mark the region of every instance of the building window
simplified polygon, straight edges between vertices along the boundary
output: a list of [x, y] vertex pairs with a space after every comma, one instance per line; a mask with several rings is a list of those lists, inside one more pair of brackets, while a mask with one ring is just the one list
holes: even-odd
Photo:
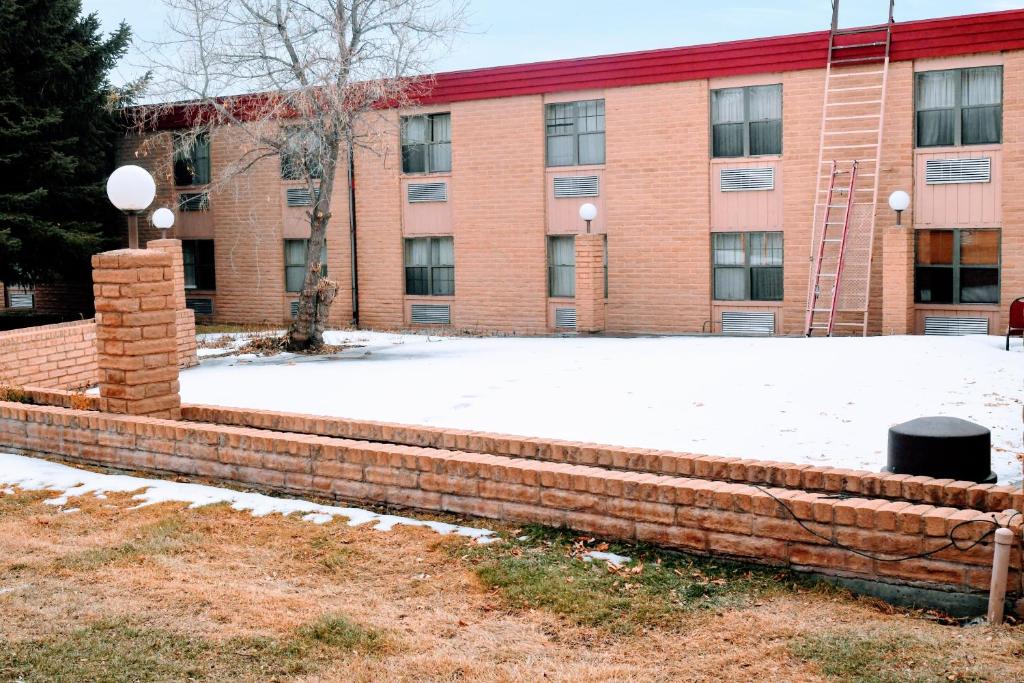
[[446, 172], [451, 170], [451, 117], [449, 113], [407, 117], [402, 118], [402, 164], [404, 173], [423, 173]]
[[216, 286], [215, 277], [214, 240], [182, 240], [182, 249], [184, 268], [184, 285], [186, 289], [209, 290], [215, 290]]
[[737, 232], [733, 233], [712, 233], [713, 246], [714, 300], [736, 300], [779, 301], [783, 300], [783, 232]]
[[549, 297], [575, 297], [575, 238], [571, 235], [567, 236], [548, 236], [548, 245]]
[[[306, 271], [306, 258], [309, 239], [284, 239], [285, 265], [285, 288], [287, 292], [302, 292]], [[325, 241], [322, 247], [320, 258], [321, 268], [320, 274], [323, 279], [328, 276], [327, 257], [327, 246]]]
[[782, 85], [767, 85], [711, 90], [712, 143], [714, 157], [734, 157], [781, 154], [782, 150]]
[[429, 237], [405, 239], [405, 265], [406, 295], [423, 295], [446, 296], [454, 295], [454, 246], [452, 237]]
[[916, 74], [916, 119], [918, 147], [951, 146], [1000, 143], [1002, 138], [1002, 66], [923, 72]]
[[546, 150], [547, 166], [564, 166], [594, 164], [603, 164], [605, 160], [605, 101], [603, 99], [573, 102], [548, 104], [546, 108]]
[[1000, 231], [996, 229], [953, 229], [949, 230], [916, 230], [915, 235], [915, 301], [919, 303], [940, 304], [998, 304], [1000, 299]]
[[210, 151], [209, 137], [206, 133], [202, 133], [195, 137], [180, 135], [175, 136], [174, 145], [173, 166], [175, 185], [180, 186], [203, 185], [209, 183], [211, 178]]
[[322, 163], [321, 159], [322, 149], [321, 141], [312, 131], [299, 129], [290, 129], [286, 134], [285, 140], [280, 153], [281, 167], [281, 178], [288, 180], [301, 180], [309, 177], [315, 179], [322, 179]]

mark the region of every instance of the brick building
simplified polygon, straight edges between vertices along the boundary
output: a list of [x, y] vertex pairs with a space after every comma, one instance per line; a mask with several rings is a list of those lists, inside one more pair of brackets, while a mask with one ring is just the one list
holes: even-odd
[[[619, 332], [690, 332], [758, 329], [779, 334], [803, 334], [813, 267], [832, 160], [859, 162], [860, 244], [845, 268], [865, 270], [862, 282], [843, 285], [863, 298], [863, 324], [871, 334], [1003, 330], [1009, 302], [1024, 292], [1024, 194], [1004, 187], [1003, 178], [1024, 170], [1024, 10], [892, 24], [888, 66], [872, 52], [872, 30], [837, 37], [825, 32], [440, 74], [416, 109], [386, 112], [386, 150], [356, 152], [353, 227], [345, 191], [335, 191], [326, 252], [329, 276], [341, 283], [331, 322], [390, 328], [447, 325], [459, 329], [541, 334], [574, 328], [578, 310], [587, 310], [587, 328]], [[208, 186], [237, 146], [236, 132], [224, 127], [187, 151], [190, 171], [173, 173], [173, 130], [126, 138], [120, 158], [151, 168], [158, 180], [157, 206], [179, 207], [171, 236], [184, 241], [189, 306], [215, 321], [278, 322], [288, 319], [300, 285], [310, 197], [277, 159], [266, 159], [229, 186]], [[584, 250], [589, 270], [599, 269], [605, 287], [594, 286], [593, 271], [581, 281], [592, 301], [578, 302], [579, 208], [585, 202], [598, 207], [591, 231], [607, 237], [602, 264], [589, 237]], [[908, 192], [913, 200], [898, 227], [886, 200], [895, 189]]]

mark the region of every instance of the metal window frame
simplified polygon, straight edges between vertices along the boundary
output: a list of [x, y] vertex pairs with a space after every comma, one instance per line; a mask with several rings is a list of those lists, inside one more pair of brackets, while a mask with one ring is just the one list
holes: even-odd
[[[455, 248], [453, 236], [442, 236], [406, 237], [403, 241], [403, 276], [405, 280], [405, 296], [455, 296], [454, 259], [454, 252]], [[428, 262], [425, 266], [409, 264], [406, 260], [407, 251], [405, 247], [407, 243], [424, 240], [427, 242]], [[426, 268], [427, 274], [427, 294], [411, 294], [409, 291], [408, 268]], [[441, 240], [452, 240], [453, 261], [451, 265], [433, 264], [433, 242]], [[435, 293], [435, 282], [434, 269], [452, 269], [453, 275], [451, 293]]]
[[[783, 130], [784, 120], [784, 90], [782, 82], [775, 84], [764, 84], [711, 89], [708, 104], [708, 111], [710, 123], [709, 130], [709, 148], [712, 159], [758, 158], [782, 155], [784, 148]], [[750, 126], [752, 122], [750, 114], [750, 101], [752, 88], [774, 87], [778, 89], [782, 115], [777, 119], [760, 119], [755, 122], [778, 121], [780, 125], [779, 153], [761, 154], [753, 155], [750, 151]], [[714, 120], [714, 110], [713, 101], [714, 93], [727, 91], [732, 90], [742, 90], [744, 95], [744, 120], [740, 122], [733, 122], [722, 124], [716, 124]], [[735, 125], [742, 122], [743, 128], [743, 153], [739, 155], [719, 155], [715, 153], [714, 142], [714, 131], [715, 125]]]
[[[914, 304], [934, 304], [952, 306], [987, 306], [1000, 305], [1002, 298], [1002, 228], [939, 228], [937, 229], [920, 229], [915, 231], [914, 242]], [[973, 302], [961, 303], [960, 298], [961, 270], [977, 270], [994, 268], [997, 272], [997, 300], [993, 302]], [[997, 251], [997, 263], [985, 265], [977, 264], [961, 265], [961, 256], [962, 234], [965, 231], [981, 232], [986, 231], [997, 233], [998, 242]], [[919, 301], [917, 284], [918, 272], [920, 268], [937, 269], [951, 269], [953, 273], [952, 286], [953, 298], [952, 302]], [[953, 232], [953, 264], [919, 264], [919, 236], [925, 232]]]
[[[288, 262], [288, 251], [287, 247], [289, 242], [302, 242], [306, 245], [303, 253], [308, 253], [308, 248], [309, 238], [284, 238], [283, 243], [284, 270], [285, 278], [284, 283], [286, 292], [290, 293], [301, 292], [301, 287], [298, 289], [288, 289], [288, 275], [289, 269], [300, 268], [305, 274], [305, 257], [302, 262], [297, 264]], [[328, 275], [327, 242], [325, 238], [321, 252], [321, 277], [326, 278]]]
[[[445, 140], [434, 140], [434, 119], [441, 116], [447, 116], [449, 120], [449, 128], [451, 128], [451, 112], [436, 112], [428, 114], [421, 114], [413, 116], [406, 116], [401, 118], [401, 142], [400, 146], [403, 151], [402, 156], [402, 173], [409, 175], [422, 175], [434, 173], [446, 173], [451, 171], [451, 165], [444, 169], [434, 169], [429, 166], [431, 157], [430, 150], [434, 147], [440, 145], [451, 145], [451, 139]], [[405, 138], [406, 122], [412, 119], [425, 119], [428, 123], [428, 142], [407, 143]], [[424, 166], [424, 171], [410, 171], [405, 168], [405, 159], [404, 148], [415, 145], [425, 147]]]
[[[575, 288], [575, 272], [576, 268], [575, 255], [573, 264], [555, 264], [551, 262], [551, 245], [554, 240], [559, 239], [567, 239], [572, 241], [575, 250], [575, 234], [570, 234], [566, 235], [547, 235], [546, 248], [546, 257], [548, 272], [548, 298], [575, 298], [576, 293]], [[573, 291], [571, 295], [559, 294], [554, 294], [554, 275], [557, 269], [571, 269], [573, 273]]]
[[[784, 300], [785, 285], [784, 278], [785, 270], [784, 231], [765, 230], [757, 231], [716, 231], [711, 233], [712, 301], [741, 301], [780, 302]], [[750, 235], [771, 235], [778, 234], [782, 240], [783, 265], [777, 266], [751, 266], [751, 260]], [[752, 268], [776, 269], [783, 273], [783, 292], [781, 297], [777, 299], [752, 298]], [[741, 235], [743, 243], [742, 249], [744, 262], [742, 265], [715, 265], [715, 239], [716, 235]], [[715, 289], [715, 273], [719, 270], [744, 270], [744, 290], [742, 298], [729, 299], [719, 298]]]
[[[206, 239], [199, 238], [195, 239], [181, 239], [183, 263], [183, 270], [185, 283], [184, 288], [190, 291], [216, 291], [216, 278], [214, 274], [213, 287], [199, 285], [208, 283], [199, 283], [199, 275], [201, 268], [205, 263], [200, 261], [198, 257], [198, 243], [205, 242], [214, 243], [214, 239]], [[188, 274], [191, 269], [193, 285], [188, 284], [189, 279]], [[215, 274], [216, 267], [215, 261], [210, 263], [211, 269]]]
[[[1003, 65], [991, 65], [987, 66], [966, 67], [950, 69], [938, 69], [926, 71], [916, 72], [914, 82], [914, 115], [913, 119], [915, 148], [928, 149], [946, 147], [969, 147], [981, 145], [1002, 144], [1004, 140], [1004, 131], [1003, 122], [1005, 111], [1005, 71]], [[963, 104], [963, 78], [967, 71], [994, 69], [998, 70], [1000, 79], [1000, 102], [996, 105], [979, 105], [967, 106]], [[999, 138], [996, 142], [962, 143], [963, 110], [986, 108], [998, 105], [1000, 112]], [[919, 85], [923, 74], [956, 73], [955, 99], [953, 107], [920, 108], [919, 103]], [[920, 145], [918, 114], [922, 112], [934, 112], [936, 111], [952, 111], [954, 118], [954, 131], [953, 142], [950, 144]]]
[[[545, 166], [549, 168], [567, 167], [585, 165], [603, 165], [606, 161], [606, 140], [602, 162], [589, 162], [582, 164], [579, 159], [580, 139], [581, 135], [606, 134], [606, 111], [604, 98], [586, 100], [580, 100], [568, 102], [553, 102], [545, 104], [544, 113], [545, 143]], [[552, 163], [548, 154], [548, 141], [552, 138], [561, 138], [568, 137], [572, 138], [572, 150], [573, 154], [571, 163], [559, 164]], [[551, 134], [549, 129], [553, 125], [563, 126], [568, 124], [553, 124], [551, 114], [558, 107], [572, 107], [573, 114], [571, 118], [572, 132], [568, 133]], [[579, 124], [580, 120], [590, 117], [580, 108], [591, 103], [600, 106], [600, 112], [594, 114], [594, 119], [602, 119], [602, 125], [599, 130], [592, 130], [582, 131]]]

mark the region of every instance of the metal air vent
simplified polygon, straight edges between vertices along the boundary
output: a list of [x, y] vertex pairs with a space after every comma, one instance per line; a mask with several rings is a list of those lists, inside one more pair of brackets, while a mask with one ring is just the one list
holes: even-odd
[[555, 328], [575, 329], [577, 325], [577, 314], [575, 308], [555, 308]]
[[[286, 204], [290, 207], [312, 206], [313, 202], [312, 196], [308, 188], [290, 188], [286, 189]], [[319, 190], [316, 190], [316, 196], [319, 197]]]
[[180, 210], [184, 212], [196, 212], [209, 210], [209, 194], [205, 192], [199, 193], [180, 193], [178, 205]]
[[450, 324], [450, 305], [428, 304], [412, 304], [411, 309], [411, 322], [416, 324], [433, 325], [446, 325]]
[[448, 198], [446, 182], [434, 182], [432, 183], [410, 183], [407, 187], [407, 199], [409, 203], [438, 202], [446, 202]]
[[775, 314], [771, 312], [755, 312], [723, 311], [721, 318], [721, 330], [723, 334], [772, 335], [775, 331]]
[[932, 159], [926, 161], [926, 185], [943, 184], [991, 183], [991, 158], [963, 158], [961, 159]]
[[965, 317], [925, 316], [925, 335], [940, 336], [986, 335], [989, 331], [989, 318]]
[[193, 310], [196, 315], [208, 316], [212, 315], [214, 310], [213, 305], [213, 300], [210, 298], [186, 298], [186, 308]]
[[9, 293], [9, 307], [13, 309], [30, 309], [34, 308], [34, 292], [23, 292], [21, 293]]
[[743, 168], [721, 169], [720, 174], [720, 191], [725, 192], [750, 191], [769, 191], [775, 189], [774, 176], [774, 168], [767, 167], [765, 168]]
[[594, 197], [599, 196], [599, 177], [596, 175], [588, 176], [576, 176], [554, 177], [554, 197], [559, 198], [586, 197]]
[[299, 300], [295, 300], [290, 303], [290, 313], [292, 318], [296, 318], [298, 313], [299, 305]]

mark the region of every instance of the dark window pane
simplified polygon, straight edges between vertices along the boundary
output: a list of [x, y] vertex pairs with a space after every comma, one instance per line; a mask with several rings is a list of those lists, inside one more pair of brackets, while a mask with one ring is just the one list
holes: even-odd
[[782, 120], [773, 121], [756, 121], [750, 123], [750, 155], [782, 154]]
[[751, 299], [762, 301], [777, 301], [783, 299], [783, 269], [776, 267], [752, 267], [750, 271], [751, 283]]
[[434, 267], [431, 269], [432, 273], [432, 294], [437, 295], [454, 295], [454, 267]]
[[428, 279], [428, 267], [414, 266], [416, 267], [406, 267], [405, 271], [406, 275], [406, 294], [415, 295], [425, 295], [429, 294]]
[[1000, 143], [1002, 135], [1002, 106], [975, 107], [962, 110], [962, 144], [977, 144]]
[[976, 268], [960, 268], [960, 303], [967, 304], [999, 303], [999, 268]]
[[427, 154], [427, 144], [407, 144], [402, 147], [403, 172], [408, 173], [421, 173], [426, 172], [427, 168], [426, 162]]
[[933, 303], [950, 304], [954, 303], [953, 293], [953, 268], [933, 267], [924, 267], [920, 266], [915, 269], [915, 301], [919, 303]]
[[955, 144], [955, 113], [954, 109], [942, 110], [920, 111], [917, 116], [917, 143], [919, 147], [940, 146], [946, 146]]
[[916, 264], [921, 265], [952, 265], [954, 261], [954, 242], [955, 234], [953, 230], [918, 230], [916, 234]]
[[744, 146], [743, 142], [744, 128], [744, 124], [716, 124], [713, 128], [713, 155], [716, 157], [736, 157], [743, 156], [744, 152]]

